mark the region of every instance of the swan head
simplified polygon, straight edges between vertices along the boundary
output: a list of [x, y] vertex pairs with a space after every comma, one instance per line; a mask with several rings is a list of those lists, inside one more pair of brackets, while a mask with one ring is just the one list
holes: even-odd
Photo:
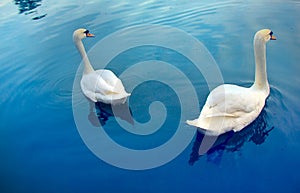
[[75, 30], [73, 34], [73, 40], [76, 41], [81, 40], [87, 37], [94, 37], [94, 35], [89, 32], [89, 30], [82, 28]]
[[255, 34], [255, 38], [253, 39], [263, 41], [265, 43], [269, 41], [270, 40], [276, 40], [276, 38], [273, 34], [273, 32], [269, 29], [263, 29], [261, 30], [260, 30]]

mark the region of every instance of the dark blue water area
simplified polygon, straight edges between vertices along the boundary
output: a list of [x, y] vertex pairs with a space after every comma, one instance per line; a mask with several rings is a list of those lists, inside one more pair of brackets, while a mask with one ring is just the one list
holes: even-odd
[[[0, 132], [0, 192], [6, 193], [65, 192], [207, 192], [299, 192], [300, 166], [300, 130], [299, 125], [300, 115], [298, 98], [300, 91], [299, 65], [300, 31], [300, 2], [295, 0], [255, 1], [100, 1], [93, 0], [81, 1], [15, 1], [5, 0], [0, 3]], [[78, 131], [74, 120], [72, 103], [73, 85], [81, 59], [72, 40], [72, 34], [75, 29], [82, 27], [88, 28], [97, 37], [83, 41], [87, 51], [91, 50], [97, 43], [114, 32], [141, 24], [167, 25], [183, 31], [202, 42], [214, 58], [225, 82], [250, 87], [254, 78], [253, 36], [258, 29], [271, 28], [278, 40], [267, 43], [267, 70], [271, 91], [261, 115], [249, 126], [238, 133], [229, 133], [222, 135], [206, 153], [199, 155], [199, 149], [204, 136], [197, 132], [186, 148], [173, 160], [159, 167], [146, 170], [126, 170], [111, 165], [101, 160], [87, 147]], [[92, 110], [103, 122], [102, 128], [117, 144], [139, 151], [162, 145], [174, 136], [181, 122], [180, 112], [184, 109], [176, 92], [170, 85], [153, 80], [141, 84], [133, 90], [128, 102], [133, 119], [128, 122], [147, 123], [151, 118], [149, 108], [151, 102], [158, 101], [163, 104], [166, 110], [166, 119], [158, 131], [148, 136], [136, 135], [122, 129], [118, 122], [122, 117], [114, 117], [105, 105]], [[107, 66], [118, 75], [136, 63], [144, 61], [157, 60], [169, 63], [188, 77], [195, 89], [200, 109], [203, 105], [210, 90], [204, 76], [187, 57], [171, 49], [152, 45], [147, 45], [129, 49], [115, 57]], [[188, 114], [187, 120], [196, 118], [201, 110], [194, 107]], [[180, 79], [172, 79], [184, 93], [186, 86]], [[170, 41], [182, 44], [181, 40], [170, 37]], [[130, 83], [130, 77], [125, 77], [124, 86]], [[183, 124], [182, 129], [195, 129]], [[166, 78], [173, 78], [168, 72], [161, 72], [166, 74]], [[157, 160], [164, 156], [157, 154]], [[185, 93], [188, 100], [191, 94]], [[192, 105], [192, 101], [185, 105]], [[88, 123], [88, 117], [84, 117]]]

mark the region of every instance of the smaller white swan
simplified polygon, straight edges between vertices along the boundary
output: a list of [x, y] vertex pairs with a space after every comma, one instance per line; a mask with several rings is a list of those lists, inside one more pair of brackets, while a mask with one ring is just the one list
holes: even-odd
[[82, 42], [82, 39], [88, 37], [95, 37], [88, 30], [80, 28], [74, 31], [73, 36], [73, 40], [82, 58], [84, 65], [84, 69], [82, 77], [81, 82], [80, 81], [82, 91], [87, 98], [94, 102], [98, 102], [97, 101], [112, 105], [121, 104], [125, 103], [127, 98], [130, 94], [126, 92], [123, 85], [121, 81], [112, 71], [104, 69], [97, 70], [95, 71], [91, 65]]
[[233, 130], [234, 132], [238, 132], [248, 125], [257, 118], [265, 105], [265, 101], [269, 94], [270, 90], [267, 78], [266, 65], [266, 42], [277, 39], [273, 35], [272, 31], [268, 29], [264, 29], [256, 32], [254, 39], [254, 50], [256, 67], [254, 84], [249, 88], [228, 84], [221, 85], [211, 91], [202, 110], [198, 119], [192, 120], [188, 120], [187, 124], [197, 127], [199, 131], [205, 134], [217, 136], [229, 131]]

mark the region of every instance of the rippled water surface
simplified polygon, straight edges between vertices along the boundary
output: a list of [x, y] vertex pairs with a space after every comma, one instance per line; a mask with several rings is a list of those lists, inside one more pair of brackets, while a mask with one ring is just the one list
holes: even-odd
[[[299, 65], [300, 31], [300, 2], [295, 0], [213, 1], [128, 1], [98, 1], [94, 0], [80, 1], [15, 1], [5, 0], [0, 3], [0, 103], [0, 150], [1, 154], [0, 169], [1, 179], [0, 188], [1, 192], [158, 192], [299, 192], [300, 110], [298, 98], [300, 91]], [[196, 132], [190, 144], [175, 159], [164, 165], [153, 169], [137, 171], [121, 169], [106, 163], [93, 154], [82, 139], [73, 117], [74, 105], [89, 104], [83, 100], [73, 100], [82, 93], [72, 89], [76, 87], [81, 58], [74, 46], [72, 39], [72, 32], [79, 27], [87, 28], [97, 37], [84, 41], [84, 45], [89, 53], [94, 66], [102, 66], [94, 61], [104, 54], [93, 54], [93, 49], [97, 50], [96, 44], [110, 35], [126, 28], [130, 29], [137, 25], [168, 26], [182, 31], [202, 42], [215, 60], [225, 82], [248, 86], [253, 82], [254, 76], [253, 37], [256, 31], [263, 28], [271, 28], [278, 40], [267, 43], [268, 78], [272, 90], [263, 111], [256, 121], [241, 132], [221, 136], [210, 150], [202, 155], [199, 149], [204, 135]], [[183, 123], [180, 113], [184, 105], [191, 105], [193, 101], [183, 104], [180, 98], [170, 85], [153, 80], [139, 85], [131, 90], [132, 94], [128, 101], [133, 119], [126, 119], [123, 114], [118, 117], [112, 116], [110, 107], [103, 105], [91, 110], [101, 119], [102, 129], [117, 143], [132, 149], [141, 150], [157, 147], [163, 144], [176, 133], [179, 124], [182, 129], [195, 130]], [[187, 76], [196, 90], [200, 109], [203, 105], [209, 90], [205, 77], [185, 56], [173, 50], [153, 45], [146, 45], [126, 50], [118, 55], [106, 65], [118, 75], [135, 64], [144, 61], [162, 61], [169, 64]], [[136, 135], [122, 130], [120, 124], [130, 124], [134, 122], [138, 125], [146, 124], [151, 119], [151, 115], [166, 119], [161, 125], [159, 130], [148, 136]], [[189, 100], [191, 96], [181, 79], [174, 78], [170, 72], [162, 69], [159, 73], [165, 73], [165, 79], [173, 81]], [[124, 76], [124, 85], [130, 86], [134, 81], [143, 79], [142, 71], [137, 71], [131, 76]], [[182, 39], [171, 36], [166, 37], [162, 34], [157, 34], [157, 39], [164, 38], [179, 45], [185, 45]], [[195, 106], [191, 106], [187, 119], [195, 118], [200, 110]], [[91, 117], [85, 114], [82, 120], [91, 121]], [[109, 53], [112, 47], [100, 48]], [[147, 29], [144, 33], [155, 39], [155, 34], [147, 34]], [[126, 29], [121, 35], [126, 36]], [[164, 155], [157, 154], [158, 159]], [[150, 104], [157, 100], [156, 105]], [[118, 162], [128, 162], [122, 159]], [[106, 152], [112, 151], [107, 147]]]

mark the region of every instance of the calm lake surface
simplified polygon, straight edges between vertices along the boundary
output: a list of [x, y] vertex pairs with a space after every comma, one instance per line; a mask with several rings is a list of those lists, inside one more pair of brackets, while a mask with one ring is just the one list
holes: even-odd
[[[111, 193], [116, 192], [229, 192], [233, 193], [238, 192], [299, 192], [300, 166], [300, 107], [298, 97], [300, 93], [300, 53], [300, 1], [295, 0], [211, 1], [173, 1], [140, 1], [135, 0], [113, 1], [100, 0], [72, 1], [19, 1], [5, 0], [0, 2], [0, 133], [1, 172], [0, 193], [95, 192]], [[175, 50], [153, 45], [138, 46], [124, 51], [112, 59], [106, 67], [119, 75], [137, 63], [145, 61], [162, 61], [169, 64], [187, 76], [194, 88], [198, 99], [196, 107], [182, 79], [173, 76], [170, 70], [162, 68], [158, 72], [176, 85], [188, 102], [184, 104], [171, 85], [153, 80], [144, 82], [133, 89], [129, 87], [146, 74], [143, 69], [151, 69], [149, 63], [143, 63], [146, 67], [134, 72], [134, 76], [123, 76], [123, 82], [132, 94], [127, 101], [133, 118], [128, 120], [126, 124], [141, 125], [151, 120], [151, 112], [165, 119], [158, 130], [150, 135], [136, 135], [122, 129], [123, 117], [114, 117], [109, 107], [99, 104], [93, 111], [103, 125], [94, 128], [106, 132], [114, 142], [129, 149], [139, 151], [158, 147], [165, 143], [180, 129], [194, 132], [191, 140], [174, 159], [158, 167], [146, 170], [129, 170], [116, 167], [97, 157], [90, 149], [82, 138], [74, 115], [79, 111], [76, 104], [88, 105], [87, 100], [74, 101], [79, 92], [75, 89], [82, 69], [80, 64], [81, 60], [72, 40], [73, 30], [82, 27], [89, 29], [97, 37], [84, 40], [84, 44], [93, 65], [98, 68], [102, 65], [94, 62], [109, 54], [114, 43], [100, 48], [108, 53], [95, 54], [99, 42], [115, 33], [126, 36], [126, 30], [141, 25], [167, 26], [185, 33], [201, 42], [214, 59], [225, 83], [231, 83], [244, 86], [250, 86], [254, 79], [253, 35], [261, 28], [270, 28], [278, 39], [267, 44], [267, 69], [271, 92], [262, 113], [255, 122], [239, 133], [225, 135], [218, 138], [214, 146], [200, 157], [198, 151], [203, 136], [182, 122], [181, 112], [185, 105], [190, 106], [186, 119], [192, 119], [197, 117], [209, 92], [209, 87], [203, 73], [198, 71], [190, 60]], [[151, 30], [144, 30], [145, 37], [162, 38], [187, 48], [185, 40], [171, 35], [151, 34]], [[87, 115], [81, 117], [81, 121], [92, 122]], [[105, 143], [102, 150], [114, 153]], [[120, 158], [119, 163], [126, 163], [132, 160]], [[159, 101], [156, 106], [149, 107], [154, 101]], [[157, 153], [157, 159], [161, 159], [164, 155]]]

